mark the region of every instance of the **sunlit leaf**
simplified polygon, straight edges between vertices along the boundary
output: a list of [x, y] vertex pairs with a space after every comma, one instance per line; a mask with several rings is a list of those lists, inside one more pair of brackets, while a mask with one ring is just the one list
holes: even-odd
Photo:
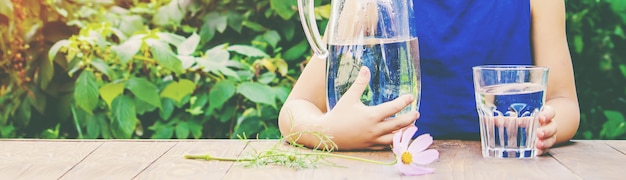
[[196, 49], [200, 41], [200, 37], [198, 34], [194, 33], [192, 35], [185, 40], [178, 46], [177, 45], [178, 55], [191, 55]]
[[110, 74], [110, 70], [109, 65], [100, 58], [96, 57], [94, 57], [91, 62], [91, 65], [95, 68], [100, 72], [107, 76], [111, 75]]
[[159, 32], [155, 34], [159, 37], [159, 40], [164, 42], [168, 43], [177, 47], [181, 45], [181, 44], [187, 39], [182, 36], [173, 33]]
[[61, 40], [57, 42], [52, 46], [51, 46], [48, 52], [48, 59], [51, 63], [52, 62], [58, 53], [61, 47], [67, 46], [71, 43], [70, 42], [69, 40]]
[[110, 108], [111, 108], [113, 100], [117, 97], [122, 94], [125, 86], [125, 82], [123, 81], [119, 81], [121, 82], [114, 82], [106, 84], [99, 89], [99, 93], [102, 98]]
[[268, 43], [275, 49], [278, 43], [281, 39], [280, 34], [276, 31], [274, 30], [266, 32], [263, 36], [264, 40]]
[[133, 99], [125, 95], [121, 95], [123, 96], [119, 96], [113, 100], [112, 107], [111, 131], [114, 138], [124, 138], [126, 139], [131, 137], [134, 130], [137, 119], [135, 109], [135, 103]]
[[145, 36], [139, 35], [132, 37], [128, 40], [121, 44], [117, 46], [113, 46], [112, 49], [118, 57], [120, 59], [120, 63], [122, 64], [126, 64], [138, 53], [140, 49], [142, 44], [142, 40], [140, 39], [144, 37]]
[[242, 95], [251, 101], [256, 103], [260, 103], [272, 106], [272, 107], [276, 107], [275, 97], [274, 90], [269, 86], [263, 84], [257, 83], [247, 82], [245, 82], [238, 85], [237, 89], [237, 93], [241, 94]]
[[86, 70], [81, 73], [76, 82], [74, 93], [74, 98], [76, 102], [75, 102], [78, 107], [83, 108], [87, 112], [91, 113], [97, 106], [99, 100], [98, 89], [98, 85], [96, 82], [94, 74], [92, 70]]
[[9, 21], [10, 22], [13, 18], [14, 13], [13, 10], [13, 6], [11, 0], [0, 0], [0, 15], [3, 15], [7, 17]]
[[193, 93], [196, 88], [196, 86], [194, 82], [190, 80], [185, 79], [181, 79], [178, 81], [173, 81], [166, 86], [161, 93], [160, 96], [173, 99], [176, 103], [180, 103], [180, 102], [184, 97], [189, 95]]
[[151, 50], [152, 53], [154, 57], [159, 63], [159, 64], [165, 68], [170, 70], [178, 74], [182, 73], [182, 63], [174, 53], [168, 45], [158, 41], [151, 40], [147, 40], [150, 46]]
[[257, 48], [251, 46], [245, 45], [234, 45], [228, 47], [227, 50], [236, 52], [237, 53], [248, 56], [253, 57], [269, 57], [266, 53], [262, 51]]
[[126, 88], [132, 92], [137, 98], [142, 100], [152, 105], [160, 108], [161, 106], [161, 102], [160, 98], [158, 94], [158, 90], [154, 84], [144, 78], [141, 78], [133, 77], [126, 82]]
[[258, 78], [258, 82], [262, 83], [263, 84], [267, 84], [271, 83], [275, 78], [276, 80], [276, 74], [273, 72], [268, 72], [261, 74]]

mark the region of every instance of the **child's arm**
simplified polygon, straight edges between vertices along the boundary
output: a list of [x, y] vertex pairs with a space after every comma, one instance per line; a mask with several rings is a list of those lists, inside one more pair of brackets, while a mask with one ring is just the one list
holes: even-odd
[[301, 75], [283, 106], [279, 115], [279, 125], [281, 134], [291, 140], [295, 140], [299, 143], [311, 148], [329, 148], [320, 143], [320, 139], [309, 132], [320, 133], [332, 137], [332, 141], [338, 146], [339, 150], [372, 149], [386, 149], [391, 144], [394, 131], [412, 125], [419, 115], [416, 111], [384, 120], [388, 117], [401, 110], [413, 101], [413, 97], [409, 95], [402, 96], [392, 101], [376, 106], [367, 106], [360, 102], [360, 97], [369, 81], [370, 75], [368, 68], [362, 68], [356, 81], [342, 97], [333, 110], [326, 112], [325, 86], [324, 73], [325, 61], [313, 57]]
[[573, 67], [568, 47], [565, 28], [565, 5], [563, 0], [531, 0], [532, 22], [532, 36], [534, 51], [535, 64], [539, 66], [545, 66], [550, 68], [546, 98], [546, 105], [551, 107], [542, 115], [546, 116], [540, 119], [544, 123], [538, 133], [539, 141], [537, 145], [539, 149], [546, 149], [556, 144], [568, 141], [573, 137], [578, 128], [580, 115], [574, 79]]

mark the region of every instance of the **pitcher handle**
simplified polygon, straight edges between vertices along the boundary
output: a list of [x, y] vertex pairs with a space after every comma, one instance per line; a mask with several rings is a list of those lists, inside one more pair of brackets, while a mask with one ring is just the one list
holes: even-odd
[[328, 51], [326, 48], [326, 43], [322, 39], [316, 22], [314, 10], [315, 6], [314, 5], [314, 0], [298, 0], [298, 7], [300, 19], [307, 39], [314, 52], [319, 58], [324, 59], [328, 56]]

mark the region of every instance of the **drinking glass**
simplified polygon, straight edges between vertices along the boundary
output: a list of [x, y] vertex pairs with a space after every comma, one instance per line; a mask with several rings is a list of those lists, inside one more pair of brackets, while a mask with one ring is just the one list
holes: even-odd
[[538, 117], [545, 101], [546, 94], [545, 94], [549, 69], [546, 67], [542, 67], [526, 65], [485, 65], [473, 67], [473, 73], [475, 92], [476, 105], [479, 118], [481, 139], [482, 153], [484, 157], [510, 158], [529, 158], [537, 156], [537, 150], [535, 145], [536, 141], [536, 131], [539, 126]]

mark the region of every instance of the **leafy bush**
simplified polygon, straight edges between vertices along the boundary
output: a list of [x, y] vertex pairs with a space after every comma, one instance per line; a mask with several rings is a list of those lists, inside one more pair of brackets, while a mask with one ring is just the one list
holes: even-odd
[[[310, 54], [308, 45], [302, 35], [296, 12], [296, 1], [265, 0], [199, 1], [184, 0], [128, 1], [85, 1], [49, 2], [41, 6], [59, 14], [59, 19], [70, 27], [76, 27], [77, 31], [65, 39], [60, 40], [50, 47], [47, 57], [54, 62], [57, 68], [48, 68], [45, 72], [55, 71], [54, 77], [42, 80], [41, 97], [47, 97], [47, 107], [26, 120], [17, 119], [5, 123], [8, 130], [2, 130], [4, 137], [87, 138], [229, 138], [240, 136], [266, 138], [279, 138], [276, 121], [279, 108], [285, 100], [298, 74], [303, 60]], [[23, 102], [21, 106], [30, 106]], [[17, 116], [10, 113], [10, 118]]]
[[626, 50], [626, 37], [624, 31], [626, 20], [626, 1], [620, 0], [568, 0], [567, 5], [567, 30], [571, 53], [574, 64], [578, 95], [581, 111], [581, 123], [575, 138], [586, 139], [626, 139], [626, 121], [623, 116], [626, 112]]

